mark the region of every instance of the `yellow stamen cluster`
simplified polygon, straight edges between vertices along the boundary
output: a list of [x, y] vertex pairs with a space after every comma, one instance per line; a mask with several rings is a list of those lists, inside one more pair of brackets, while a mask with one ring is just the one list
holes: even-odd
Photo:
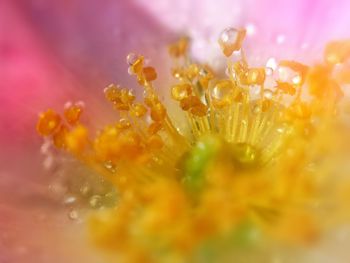
[[[65, 149], [110, 181], [118, 191], [119, 201], [116, 210], [105, 210], [93, 216], [90, 222], [93, 237], [99, 246], [116, 251], [126, 262], [171, 262], [196, 261], [208, 248], [217, 251], [214, 262], [227, 261], [227, 253], [237, 253], [231, 248], [245, 244], [257, 248], [264, 246], [272, 250], [275, 239], [299, 245], [313, 244], [336, 222], [350, 216], [343, 211], [344, 200], [350, 198], [336, 195], [327, 201], [325, 193], [334, 166], [332, 161], [319, 161], [341, 152], [343, 135], [337, 127], [338, 102], [342, 95], [341, 86], [349, 79], [347, 74], [338, 72], [350, 72], [346, 63], [350, 56], [348, 41], [328, 44], [325, 53], [325, 61], [315, 66], [307, 66], [296, 61], [284, 60], [279, 62], [277, 69], [249, 67], [242, 48], [245, 31], [229, 28], [224, 31], [218, 41], [227, 60], [226, 78], [219, 78], [209, 66], [193, 62], [188, 55], [188, 39], [182, 38], [168, 49], [175, 63], [172, 74], [178, 82], [171, 87], [170, 94], [185, 114], [191, 134], [186, 136], [172, 120], [152, 83], [158, 77], [155, 68], [145, 65], [144, 57], [132, 54], [127, 57], [129, 72], [144, 89], [143, 101], [138, 101], [131, 90], [112, 84], [105, 89], [106, 98], [120, 114], [120, 121], [102, 128], [95, 137], [91, 138], [86, 127], [79, 123], [82, 108], [80, 104], [69, 105], [64, 109], [63, 118], [51, 109], [40, 115], [37, 130], [41, 136], [51, 136], [56, 147]], [[340, 209], [332, 211], [332, 218], [322, 220], [322, 214], [327, 212], [328, 201], [338, 204]], [[232, 52], [240, 52], [240, 59], [230, 59]]]

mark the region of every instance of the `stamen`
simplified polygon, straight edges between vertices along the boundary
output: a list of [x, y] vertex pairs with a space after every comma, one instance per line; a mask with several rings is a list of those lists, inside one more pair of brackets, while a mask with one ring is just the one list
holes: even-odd
[[[223, 238], [232, 235], [238, 240], [256, 240], [234, 235], [248, 235], [242, 226], [249, 225], [249, 229], [259, 233], [268, 240], [266, 247], [273, 245], [272, 239], [303, 244], [316, 242], [326, 228], [321, 219], [315, 222], [321, 212], [309, 208], [313, 199], [322, 204], [324, 200], [321, 184], [327, 169], [320, 168], [314, 172], [307, 170], [310, 165], [325, 158], [326, 149], [333, 149], [338, 125], [333, 125], [344, 84], [349, 83], [349, 69], [343, 65], [350, 57], [349, 41], [331, 42], [325, 49], [324, 62], [317, 65], [305, 65], [297, 61], [269, 59], [264, 67], [250, 67], [244, 52], [243, 43], [246, 33], [244, 29], [226, 28], [220, 36], [218, 42], [227, 61], [226, 78], [222, 78], [208, 66], [193, 62], [188, 54], [189, 38], [183, 38], [169, 47], [169, 53], [175, 63], [171, 73], [177, 82], [169, 88], [169, 96], [178, 103], [178, 114], [183, 114], [189, 132], [182, 130], [158, 95], [154, 82], [158, 77], [154, 67], [145, 65], [145, 57], [131, 53], [127, 57], [128, 71], [143, 89], [143, 97], [140, 101], [130, 89], [113, 84], [106, 87], [103, 93], [120, 117], [118, 122], [109, 124], [98, 131], [95, 137], [80, 120], [84, 108], [82, 103], [68, 103], [64, 109], [62, 116], [50, 109], [40, 115], [36, 128], [40, 135], [51, 139], [54, 146], [71, 154], [110, 184], [110, 190], [100, 193], [93, 193], [94, 185], [83, 183], [78, 187], [81, 198], [85, 198], [90, 207], [96, 209], [114, 205], [118, 208], [94, 215], [90, 225], [97, 245], [123, 253], [128, 260], [138, 262], [152, 261], [156, 255], [164, 255], [164, 263], [174, 258], [184, 262], [191, 261], [202, 246], [210, 241], [220, 240], [230, 246], [237, 246], [235, 242], [231, 243]], [[71, 209], [68, 216], [73, 220], [79, 217], [78, 210]], [[341, 216], [342, 211], [332, 211], [333, 217]], [[115, 193], [119, 194], [116, 206]], [[213, 247], [223, 253], [223, 248]], [[236, 58], [230, 58], [234, 51]], [[236, 253], [234, 248], [228, 251]]]

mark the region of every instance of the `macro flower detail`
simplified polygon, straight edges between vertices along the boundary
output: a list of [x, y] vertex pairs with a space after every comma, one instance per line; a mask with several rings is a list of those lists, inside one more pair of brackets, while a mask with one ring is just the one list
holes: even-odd
[[[333, 41], [325, 47], [323, 60], [313, 66], [291, 60], [279, 60], [276, 67], [250, 67], [244, 51], [244, 40], [246, 33], [245, 29], [226, 28], [217, 40], [227, 61], [225, 72], [216, 72], [210, 66], [193, 61], [189, 53], [189, 38], [183, 38], [168, 47], [174, 64], [171, 73], [177, 82], [169, 88], [169, 94], [179, 107], [177, 114], [183, 117], [185, 125], [179, 125], [170, 114], [168, 105], [161, 99], [153, 82], [158, 76], [155, 68], [149, 65], [143, 56], [130, 53], [127, 58], [128, 71], [142, 88], [142, 94], [115, 84], [106, 87], [103, 94], [120, 116], [118, 123], [112, 123], [95, 132], [80, 120], [85, 111], [82, 103], [68, 103], [61, 115], [50, 109], [40, 115], [37, 125], [38, 134], [49, 138], [53, 145], [74, 157], [103, 179], [103, 196], [91, 194], [89, 201], [91, 208], [105, 208], [91, 211], [88, 222], [91, 237], [97, 246], [115, 253], [117, 258], [127, 262], [233, 262], [269, 262], [281, 253], [286, 257], [293, 251], [302, 251], [303, 246], [313, 246], [339, 225], [349, 221], [348, 209], [350, 182], [346, 177], [347, 169], [340, 169], [349, 151], [344, 141], [349, 130], [346, 121], [346, 107], [342, 102], [343, 90], [349, 82], [349, 69], [350, 46], [348, 41]], [[88, 181], [89, 189], [102, 183], [95, 178]], [[79, 194], [86, 196], [86, 189], [78, 181]]]

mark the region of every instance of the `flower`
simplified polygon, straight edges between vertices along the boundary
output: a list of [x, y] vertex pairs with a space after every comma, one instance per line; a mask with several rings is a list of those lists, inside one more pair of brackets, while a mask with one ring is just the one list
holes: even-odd
[[[81, 73], [82, 72], [84, 67], [83, 68], [80, 64], [80, 70], [77, 70], [77, 66], [75, 67], [75, 71], [73, 70], [70, 72], [76, 72], [74, 73], [78, 76], [80, 76], [78, 79], [88, 82], [90, 82], [89, 80], [89, 76], [87, 76]], [[82, 139], [81, 141], [83, 144], [84, 140], [84, 134], [85, 132], [83, 127], [79, 127], [79, 129], [77, 129], [75, 134], [72, 135], [77, 136]], [[252, 158], [253, 155], [254, 157], [254, 151], [253, 151], [250, 149], [245, 148], [241, 149], [239, 148], [234, 151], [236, 151], [240, 153], [243, 152], [247, 152], [251, 154], [248, 154], [248, 157]], [[293, 41], [288, 41], [287, 42], [288, 38], [285, 34], [285, 36], [276, 35], [276, 40], [280, 40], [277, 42], [281, 42], [285, 41], [286, 43], [290, 43]], [[96, 74], [94, 78], [93, 76], [92, 79], [91, 83], [94, 82], [95, 82], [96, 87], [100, 85], [96, 85], [97, 84], [98, 84], [96, 80], [102, 81], [101, 80], [107, 81], [104, 79], [108, 78], [108, 76], [100, 77], [96, 77]], [[93, 105], [90, 101], [86, 100], [86, 105], [90, 105], [85, 109], [91, 108], [98, 109], [103, 108], [104, 110], [103, 106], [97, 105], [97, 107], [93, 107]], [[112, 71], [113, 67], [107, 66], [109, 67], [103, 67], [103, 62], [101, 66], [100, 66], [106, 74], [107, 74]], [[157, 115], [161, 117], [162, 115], [162, 113], [158, 114], [160, 112], [162, 112], [162, 108], [163, 107], [159, 106], [157, 108], [156, 115], [154, 116], [158, 116]], [[76, 145], [75, 144], [76, 148], [72, 147], [77, 151], [79, 151], [81, 147], [85, 147], [83, 146], [85, 145], [80, 143]], [[62, 92], [62, 97], [65, 97], [57, 101], [63, 100], [62, 101], [67, 99], [68, 96], [69, 98], [68, 94], [64, 94], [66, 93], [66, 91]], [[37, 76], [40, 76], [40, 78], [38, 77], [36, 78], [39, 79], [42, 81], [46, 79], [42, 76], [41, 77], [38, 71], [36, 71], [35, 74]], [[10, 5], [10, 9], [6, 9], [12, 11], [14, 10], [18, 10], [12, 7], [16, 7], [15, 4], [8, 4], [9, 7]], [[49, 79], [51, 79], [51, 77], [49, 77], [48, 80], [48, 86], [53, 87], [53, 86], [51, 85], [56, 83]], [[281, 89], [284, 90], [289, 90], [288, 85], [280, 85]], [[75, 218], [76, 216], [75, 211], [72, 211], [69, 213], [70, 217]], [[256, 25], [257, 29], [261, 30], [258, 27], [264, 24], [262, 23], [255, 23], [252, 25]], [[55, 74], [54, 75], [62, 76], [62, 74], [56, 72], [60, 72], [56, 69], [54, 70]], [[340, 3], [330, 6], [333, 7], [335, 6], [339, 8], [343, 4]], [[7, 122], [5, 123], [11, 123], [11, 118], [9, 118], [6, 116], [5, 115]], [[199, 108], [195, 109], [198, 110], [197, 113], [203, 112], [203, 107], [201, 106], [198, 108], [202, 107], [202, 109], [197, 109]], [[92, 61], [96, 62], [96, 65], [98, 65], [97, 61], [100, 61], [95, 59], [97, 58], [92, 58], [91, 62]], [[71, 80], [72, 79], [69, 75], [68, 81], [66, 83], [72, 83]], [[285, 50], [295, 50], [295, 49], [284, 47], [283, 48]], [[125, 44], [125, 47], [123, 44], [124, 49], [128, 49], [130, 48], [129, 46]], [[46, 100], [48, 98], [46, 94], [44, 96], [44, 93], [40, 93], [38, 94], [43, 94], [43, 96]], [[204, 40], [202, 39], [203, 35], [200, 36], [194, 36], [199, 38], [194, 38]], [[92, 36], [98, 39], [102, 39], [96, 36], [99, 36], [95, 34]], [[107, 167], [113, 168], [113, 166], [111, 167], [111, 164], [107, 163]], [[95, 31], [91, 31], [96, 33], [100, 32], [104, 32], [102, 31], [97, 30]], [[190, 32], [191, 35], [195, 34], [196, 30], [192, 31], [194, 32]], [[70, 51], [75, 50], [73, 49], [75, 48], [71, 49], [71, 45], [69, 49], [68, 47], [68, 51]], [[59, 54], [63, 54], [60, 51], [59, 47], [57, 52]], [[31, 141], [32, 144], [33, 140], [35, 143], [35, 139], [30, 139], [32, 140], [25, 140], [27, 141]], [[152, 11], [152, 7], [149, 7], [150, 11], [151, 12], [155, 12], [154, 10]], [[122, 67], [122, 64], [124, 63], [118, 63], [118, 66]], [[4, 152], [9, 153], [9, 150], [7, 150], [8, 146]], [[70, 63], [67, 64], [73, 65], [77, 65], [72, 62]], [[253, 76], [257, 73], [252, 72], [251, 75]], [[200, 43], [200, 42], [196, 44], [196, 40], [194, 44], [195, 45], [199, 45]], [[222, 6], [228, 6], [224, 2]], [[70, 55], [65, 58], [68, 58], [72, 56], [72, 54], [71, 53]], [[49, 76], [51, 76], [50, 75], [46, 73], [44, 76]], [[70, 5], [72, 5], [73, 5], [73, 11], [74, 13], [74, 3]], [[104, 113], [108, 111], [102, 110], [100, 110]], [[204, 7], [203, 9], [205, 10], [209, 10], [209, 8], [207, 9]], [[159, 17], [162, 22], [163, 17], [162, 19], [160, 15]], [[255, 55], [254, 53], [250, 53], [254, 55], [250, 55], [254, 57]], [[68, 3], [68, 8], [72, 8], [72, 6], [71, 6], [70, 7]], [[178, 12], [181, 14], [186, 13], [184, 12]], [[63, 9], [58, 8], [57, 11], [61, 10]], [[10, 79], [12, 82], [14, 78], [10, 78]], [[24, 154], [23, 152], [20, 154], [23, 154], [22, 156], [26, 156]], [[89, 30], [93, 29], [93, 27], [90, 27]], [[77, 140], [73, 139], [72, 142], [74, 142]], [[220, 25], [220, 29], [224, 28], [221, 26]], [[199, 58], [201, 57], [200, 54], [198, 54]], [[128, 32], [127, 36], [129, 36], [129, 33], [131, 32]], [[104, 50], [99, 48], [98, 48], [98, 50]], [[133, 150], [134, 149], [130, 149], [132, 153]], [[46, 10], [46, 12], [49, 11], [50, 13], [50, 10]], [[102, 18], [101, 20], [97, 20], [99, 21], [103, 21]], [[90, 50], [94, 50], [93, 47], [92, 49], [88, 49]], [[273, 53], [273, 57], [274, 55], [277, 59], [277, 54], [276, 57]], [[73, 85], [69, 84], [68, 86], [72, 86]], [[96, 51], [92, 53], [94, 55]], [[159, 73], [158, 75], [164, 75]], [[76, 95], [72, 96], [74, 97], [78, 96]], [[159, 145], [159, 143], [154, 144], [157, 145]], [[23, 172], [23, 170], [20, 170], [20, 172]], [[17, 181], [15, 181], [15, 184], [17, 184]], [[19, 207], [14, 205], [13, 207]], [[211, 35], [216, 35], [214, 34], [208, 34]], [[269, 43], [271, 40], [272, 39], [269, 39]], [[16, 93], [19, 94], [24, 94], [22, 93]], [[19, 159], [16, 158], [17, 162]], [[328, 12], [324, 12], [327, 14], [328, 14]], [[218, 30], [218, 28], [214, 29], [217, 30]], [[12, 143], [12, 147], [14, 148], [13, 145]], [[158, 185], [154, 186], [156, 188], [157, 186]], [[26, 134], [25, 132], [22, 134]], [[5, 137], [3, 138], [7, 138], [9, 137]], [[209, 141], [210, 143], [210, 139], [208, 139]], [[215, 16], [212, 17], [216, 17], [216, 14]], [[42, 52], [41, 50], [39, 53], [39, 55], [41, 51]], [[315, 75], [319, 75], [319, 72], [318, 74]], [[62, 80], [58, 81], [61, 82]], [[34, 105], [37, 107], [39, 106]], [[136, 138], [133, 139], [137, 140]], [[36, 192], [37, 194], [37, 191], [33, 191]], [[141, 2], [140, 6], [142, 4]], [[250, 9], [253, 10], [253, 9], [254, 8]], [[65, 14], [66, 16], [68, 15], [66, 14]], [[73, 37], [71, 38], [75, 39]], [[75, 43], [74, 40], [73, 43]], [[126, 51], [127, 50], [123, 51], [126, 52]], [[91, 74], [92, 76], [94, 75], [92, 74]], [[57, 90], [56, 87], [55, 90]], [[31, 98], [31, 96], [28, 97]], [[123, 126], [125, 124], [124, 122]], [[10, 134], [13, 135], [13, 133]], [[154, 141], [157, 142], [157, 141], [158, 140]], [[154, 5], [157, 6], [159, 5]], [[44, 7], [46, 6], [41, 6]], [[291, 9], [294, 10], [296, 9]], [[74, 34], [72, 34], [73, 35], [74, 37]], [[51, 36], [46, 36], [49, 37]], [[76, 45], [79, 46], [81, 45]], [[260, 45], [263, 46], [265, 45]], [[282, 50], [282, 47], [280, 47], [281, 48]], [[204, 50], [206, 49], [201, 49]], [[49, 104], [48, 101], [47, 103]], [[266, 6], [268, 6], [267, 4]], [[60, 7], [59, 5], [58, 7]], [[79, 10], [81, 10], [80, 8]], [[273, 12], [272, 10], [271, 12]], [[338, 11], [337, 13], [339, 13]], [[44, 22], [43, 24], [45, 24]], [[93, 24], [95, 24], [94, 22]], [[97, 22], [96, 24], [98, 24]], [[179, 24], [181, 24], [180, 22]], [[227, 25], [223, 25], [225, 26]], [[284, 30], [280, 30], [282, 31]], [[283, 33], [285, 32], [281, 32]], [[140, 37], [139, 35], [138, 37]], [[71, 39], [70, 37], [69, 39]], [[318, 41], [317, 43], [319, 43]], [[197, 50], [199, 50], [198, 48]], [[251, 50], [250, 48], [249, 50]], [[155, 57], [157, 57], [156, 55]], [[261, 60], [263, 60], [262, 58]], [[45, 86], [44, 84], [43, 86]], [[5, 94], [7, 94], [6, 92]], [[17, 99], [16, 101], [18, 101]], [[99, 102], [98, 104], [100, 104]], [[201, 105], [200, 103], [199, 105]], [[37, 110], [39, 110], [38, 108]], [[13, 116], [12, 114], [11, 116]], [[14, 116], [16, 116], [15, 114]], [[156, 118], [158, 117], [154, 117]], [[74, 136], [73, 138], [75, 138]], [[15, 143], [14, 141], [13, 143]], [[219, 142], [218, 144], [220, 144]], [[239, 153], [238, 155], [240, 155]], [[240, 160], [239, 162], [241, 162]], [[19, 178], [21, 178], [20, 176]], [[162, 186], [161, 188], [163, 188]], [[40, 2], [39, 3], [40, 5]], [[181, 3], [180, 4], [181, 6]], [[254, 29], [254, 26], [253, 27]], [[329, 35], [330, 37], [330, 34]], [[74, 70], [74, 67], [73, 68]], [[68, 107], [69, 109], [69, 106]], [[17, 130], [18, 132], [18, 129]], [[215, 143], [214, 144], [215, 146]], [[49, 161], [48, 162], [49, 164]], [[12, 169], [11, 170], [12, 172]], [[165, 201], [166, 203], [166, 200]], [[23, 249], [22, 250], [23, 252]]]

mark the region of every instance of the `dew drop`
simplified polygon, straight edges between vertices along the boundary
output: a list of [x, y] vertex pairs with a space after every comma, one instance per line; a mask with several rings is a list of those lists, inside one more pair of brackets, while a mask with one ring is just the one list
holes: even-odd
[[222, 32], [220, 36], [220, 40], [225, 44], [231, 45], [236, 43], [237, 39], [238, 39], [239, 31], [237, 29], [233, 28], [227, 28]]
[[301, 83], [302, 79], [300, 75], [299, 74], [295, 76], [292, 78], [292, 83], [296, 85], [299, 85]]
[[234, 51], [237, 51], [241, 49], [242, 43], [246, 34], [246, 30], [238, 30], [234, 28], [226, 28], [220, 35], [218, 42], [225, 56], [231, 56]]
[[250, 23], [246, 25], [246, 29], [247, 33], [248, 36], [252, 36], [256, 34], [256, 26], [254, 24]]
[[286, 127], [283, 125], [278, 127], [277, 126], [276, 130], [278, 133], [282, 134], [286, 131]]
[[134, 75], [133, 71], [131, 67], [128, 68], [128, 73], [130, 76]]
[[269, 67], [266, 67], [265, 70], [265, 74], [268, 76], [272, 76], [273, 74], [273, 69]]
[[69, 196], [65, 198], [64, 203], [65, 205], [69, 205], [74, 204], [77, 200], [75, 196]]
[[228, 98], [231, 93], [233, 88], [232, 83], [231, 81], [227, 80], [221, 80], [216, 84], [212, 90], [211, 94], [214, 99], [221, 100]]
[[134, 53], [129, 53], [127, 56], [126, 60], [128, 65], [130, 65], [130, 66], [134, 64], [137, 60], [138, 59], [138, 55], [137, 55]]
[[277, 62], [275, 58], [272, 57], [268, 59], [266, 65], [267, 68], [271, 68], [273, 71], [277, 69]]
[[264, 94], [264, 98], [268, 99], [272, 99], [273, 95], [273, 91], [269, 89], [265, 89], [263, 93]]
[[115, 173], [116, 171], [116, 167], [113, 163], [112, 161], [108, 161], [104, 163], [105, 168], [112, 173]]

